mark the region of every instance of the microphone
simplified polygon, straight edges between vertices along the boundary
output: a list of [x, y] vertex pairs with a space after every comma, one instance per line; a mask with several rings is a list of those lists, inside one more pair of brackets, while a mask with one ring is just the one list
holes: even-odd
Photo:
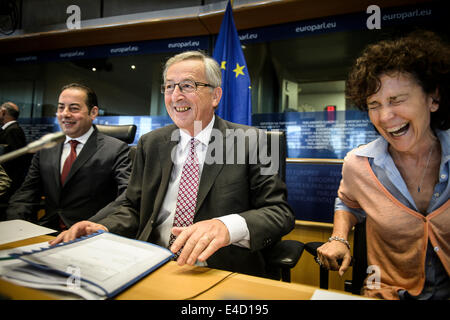
[[65, 140], [65, 136], [64, 132], [60, 131], [61, 132], [50, 133], [45, 135], [39, 139], [30, 143], [26, 146], [22, 148], [15, 150], [4, 155], [0, 156], [0, 164], [5, 163], [3, 162], [9, 161], [23, 155], [27, 153], [34, 153], [42, 149], [54, 147], [57, 144]]

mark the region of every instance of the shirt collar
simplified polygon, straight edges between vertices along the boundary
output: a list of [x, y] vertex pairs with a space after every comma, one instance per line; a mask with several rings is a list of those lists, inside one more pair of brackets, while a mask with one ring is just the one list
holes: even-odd
[[[375, 159], [374, 160], [374, 163], [378, 165], [383, 162], [388, 155], [388, 142], [381, 136], [373, 141], [357, 149], [355, 152], [356, 155]], [[446, 130], [444, 131], [435, 129], [435, 132], [440, 142], [442, 151], [442, 156], [441, 161], [443, 165], [449, 161], [450, 161], [450, 130]]]
[[81, 136], [76, 138], [72, 138], [68, 136], [66, 136], [65, 143], [69, 143], [67, 142], [71, 140], [76, 140], [80, 143], [84, 145], [87, 141], [89, 137], [90, 137], [94, 130], [93, 126], [91, 126], [89, 130], [84, 134]]
[[2, 126], [3, 131], [4, 130], [8, 127], [14, 123], [18, 122], [15, 120], [11, 120], [13, 121], [10, 121], [6, 123]]
[[388, 156], [388, 142], [381, 136], [373, 141], [365, 145], [358, 148], [355, 152], [356, 155], [375, 159], [374, 160], [374, 163], [378, 165], [384, 162], [386, 157]]
[[442, 165], [450, 161], [450, 129], [445, 131], [439, 130], [435, 130], [435, 132], [441, 144], [442, 156], [441, 165]]
[[[210, 138], [215, 119], [215, 115], [214, 114], [211, 120], [207, 126], [195, 136], [195, 140], [196, 139], [202, 143], [202, 144], [207, 146], [209, 143]], [[183, 151], [184, 149], [190, 141], [192, 137], [187, 133], [183, 130], [180, 130], [180, 146], [182, 147]]]

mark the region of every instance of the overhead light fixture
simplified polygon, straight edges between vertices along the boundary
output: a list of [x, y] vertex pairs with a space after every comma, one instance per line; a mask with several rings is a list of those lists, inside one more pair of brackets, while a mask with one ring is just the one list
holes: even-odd
[[133, 70], [137, 68], [136, 67], [135, 65], [131, 65], [131, 69]]
[[93, 73], [94, 72], [97, 70], [94, 66], [92, 69]]

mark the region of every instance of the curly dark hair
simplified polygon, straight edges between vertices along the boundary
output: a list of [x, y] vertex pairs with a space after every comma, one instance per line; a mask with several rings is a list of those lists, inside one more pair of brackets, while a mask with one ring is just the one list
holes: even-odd
[[411, 74], [427, 95], [439, 91], [439, 109], [431, 114], [431, 128], [445, 130], [450, 129], [449, 100], [450, 89], [449, 84], [450, 52], [449, 45], [441, 40], [436, 34], [428, 31], [415, 31], [407, 36], [396, 40], [386, 40], [367, 46], [360, 57], [356, 61], [349, 75], [346, 85], [346, 98], [353, 102], [360, 110], [367, 111], [367, 98], [377, 92], [381, 88], [380, 76], [384, 74], [392, 75], [398, 73]]

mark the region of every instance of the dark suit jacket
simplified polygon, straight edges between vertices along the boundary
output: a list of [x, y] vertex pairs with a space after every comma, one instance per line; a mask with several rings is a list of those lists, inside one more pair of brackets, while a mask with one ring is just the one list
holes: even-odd
[[[260, 175], [261, 164], [250, 164], [243, 164], [204, 164], [201, 177], [194, 222], [235, 213], [240, 214], [246, 221], [251, 236], [251, 250], [233, 245], [221, 248], [207, 260], [208, 266], [216, 268], [257, 275], [265, 275], [265, 266], [261, 250], [275, 243], [284, 235], [293, 229], [295, 219], [292, 211], [287, 202], [287, 193], [285, 183], [276, 175]], [[172, 169], [171, 152], [179, 141], [171, 141], [171, 134], [177, 129], [175, 125], [170, 125], [143, 135], [139, 140], [129, 184], [120, 208], [99, 222], [107, 227], [109, 231], [146, 241], [152, 241], [152, 231], [167, 190]], [[222, 132], [224, 153], [226, 155], [226, 129], [246, 129], [250, 127], [235, 124], [223, 120], [216, 116], [214, 127]], [[209, 142], [208, 153], [212, 150], [213, 142]], [[247, 144], [245, 151], [248, 155], [249, 149]]]
[[[6, 162], [2, 164], [6, 172], [11, 179], [12, 183], [10, 191], [13, 192], [18, 189], [23, 182], [27, 173], [29, 166], [30, 166], [31, 156], [27, 154], [10, 161]], [[0, 144], [6, 144], [7, 146], [4, 151], [7, 153], [21, 148], [27, 145], [26, 138], [24, 132], [17, 122], [7, 127], [4, 131], [0, 129]]]
[[19, 190], [11, 197], [7, 211], [7, 219], [32, 219], [33, 209], [33, 203], [39, 202], [41, 195], [45, 195], [45, 209], [46, 213], [39, 223], [46, 226], [58, 229], [59, 216], [68, 227], [77, 222], [88, 219], [113, 200], [126, 189], [131, 169], [131, 162], [128, 156], [129, 148], [124, 142], [101, 133], [95, 129], [76, 159], [63, 186], [60, 181], [60, 160], [63, 147], [63, 142], [50, 149], [43, 149], [34, 155], [31, 166], [25, 181]]

